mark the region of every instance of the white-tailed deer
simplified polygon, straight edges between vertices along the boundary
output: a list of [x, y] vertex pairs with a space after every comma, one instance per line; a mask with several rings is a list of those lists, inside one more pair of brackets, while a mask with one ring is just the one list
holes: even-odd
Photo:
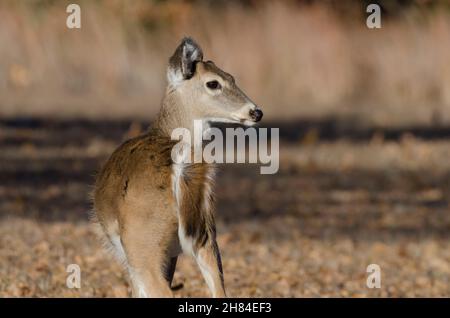
[[95, 218], [108, 244], [128, 270], [134, 297], [165, 297], [172, 296], [171, 284], [178, 256], [182, 252], [192, 255], [196, 261], [213, 296], [225, 297], [225, 293], [221, 261], [217, 243], [214, 216], [214, 197], [212, 192], [214, 168], [211, 164], [199, 163], [192, 164], [174, 163], [171, 157], [171, 150], [176, 141], [171, 140], [171, 132], [176, 128], [193, 129], [193, 121], [199, 119], [205, 122], [229, 122], [251, 125], [261, 120], [262, 112], [236, 85], [232, 76], [220, 69], [211, 61], [204, 62], [201, 48], [190, 38], [184, 38], [170, 59], [167, 72], [168, 84], [159, 115], [148, 133], [125, 142], [113, 153], [97, 177], [94, 193], [94, 204]]

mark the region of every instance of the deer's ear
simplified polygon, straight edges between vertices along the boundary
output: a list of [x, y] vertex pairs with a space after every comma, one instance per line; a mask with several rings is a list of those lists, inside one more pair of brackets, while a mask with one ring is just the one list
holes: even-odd
[[203, 59], [203, 53], [199, 45], [191, 38], [187, 37], [188, 38], [184, 38], [170, 59], [167, 73], [169, 84], [177, 86], [176, 85], [184, 80], [189, 79], [194, 75], [195, 71], [195, 64]]

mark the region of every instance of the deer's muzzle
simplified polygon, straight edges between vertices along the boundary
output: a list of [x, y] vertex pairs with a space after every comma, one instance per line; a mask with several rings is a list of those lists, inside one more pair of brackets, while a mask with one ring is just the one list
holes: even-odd
[[249, 114], [252, 120], [256, 121], [254, 122], [259, 122], [262, 118], [263, 117], [263, 113], [260, 109], [256, 108], [251, 110], [250, 110]]

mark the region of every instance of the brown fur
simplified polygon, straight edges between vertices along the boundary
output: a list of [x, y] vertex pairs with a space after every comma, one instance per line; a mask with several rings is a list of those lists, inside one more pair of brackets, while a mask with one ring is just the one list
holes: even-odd
[[[97, 178], [94, 192], [94, 208], [95, 216], [107, 241], [111, 245], [125, 265], [129, 272], [134, 296], [145, 296], [160, 297], [173, 296], [170, 287], [178, 256], [182, 250], [194, 257], [214, 297], [225, 297], [225, 292], [220, 254], [216, 239], [216, 231], [214, 219], [214, 197], [212, 193], [214, 166], [205, 164], [172, 163], [171, 151], [176, 142], [171, 140], [171, 131], [180, 127], [188, 129], [192, 134], [193, 120], [210, 118], [236, 122], [249, 122], [253, 119], [249, 113], [257, 108], [236, 85], [232, 76], [219, 69], [211, 62], [202, 62], [203, 52], [192, 39], [184, 39], [170, 60], [168, 70], [169, 83], [159, 116], [148, 133], [125, 142], [113, 153], [102, 169]], [[220, 82], [221, 90], [211, 91], [206, 88], [206, 83], [213, 80]]]
[[[155, 130], [144, 135], [132, 139], [124, 143], [114, 152], [101, 171], [96, 182], [94, 196], [94, 208], [98, 220], [103, 228], [108, 240], [112, 240], [113, 235], [119, 236], [125, 252], [128, 263], [133, 267], [144, 268], [151, 265], [152, 259], [157, 267], [166, 267], [174, 253], [169, 253], [171, 248], [177, 245], [176, 237], [178, 220], [175, 212], [175, 204], [171, 188], [171, 163], [170, 151], [174, 142], [168, 138], [159, 135]], [[148, 273], [139, 273], [141, 277]], [[156, 276], [161, 273], [152, 273]]]
[[[94, 195], [94, 207], [98, 221], [102, 226], [109, 241], [114, 234], [120, 236], [126, 252], [126, 257], [133, 267], [141, 267], [136, 264], [146, 264], [148, 259], [158, 259], [160, 269], [167, 281], [171, 282], [175, 264], [171, 269], [171, 262], [176, 262], [176, 250], [180, 249], [177, 236], [178, 222], [176, 203], [172, 190], [173, 186], [171, 181], [172, 167], [171, 150], [175, 142], [155, 129], [143, 135], [126, 141], [113, 153], [102, 169], [97, 178]], [[214, 167], [206, 164], [191, 164], [184, 167], [180, 185], [183, 195], [179, 210], [181, 222], [187, 236], [191, 237], [194, 242], [194, 250], [197, 251], [209, 244], [208, 248], [212, 249], [221, 272], [220, 257], [215, 239], [216, 232], [214, 218], [214, 198], [211, 192], [206, 199], [203, 195], [206, 186], [212, 187], [212, 181], [208, 177]], [[160, 255], [154, 255], [155, 251], [151, 250], [151, 246], [157, 246], [161, 251]], [[131, 245], [137, 245], [133, 242], [139, 242], [136, 253]], [[220, 272], [221, 285], [223, 285], [223, 276]], [[204, 205], [208, 201], [208, 208]], [[138, 291], [132, 292], [137, 295]]]
[[183, 195], [180, 208], [180, 218], [186, 231], [186, 235], [194, 238], [196, 246], [200, 247], [204, 246], [208, 238], [215, 238], [215, 231], [214, 212], [213, 208], [209, 209], [205, 207], [205, 200], [209, 201], [207, 205], [214, 206], [214, 197], [210, 193], [207, 198], [204, 198], [205, 188], [211, 181], [208, 178], [209, 170], [212, 169], [209, 165], [203, 164], [193, 164], [185, 167], [184, 170], [184, 175], [180, 181], [181, 191]]

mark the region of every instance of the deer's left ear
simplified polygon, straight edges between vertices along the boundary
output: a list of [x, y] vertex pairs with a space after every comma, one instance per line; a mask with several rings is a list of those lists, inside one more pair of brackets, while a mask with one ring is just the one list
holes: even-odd
[[182, 40], [181, 45], [179, 45], [170, 59], [167, 73], [169, 84], [175, 86], [184, 80], [189, 79], [194, 75], [195, 71], [195, 64], [203, 59], [203, 53], [200, 47], [192, 38], [187, 37]]

